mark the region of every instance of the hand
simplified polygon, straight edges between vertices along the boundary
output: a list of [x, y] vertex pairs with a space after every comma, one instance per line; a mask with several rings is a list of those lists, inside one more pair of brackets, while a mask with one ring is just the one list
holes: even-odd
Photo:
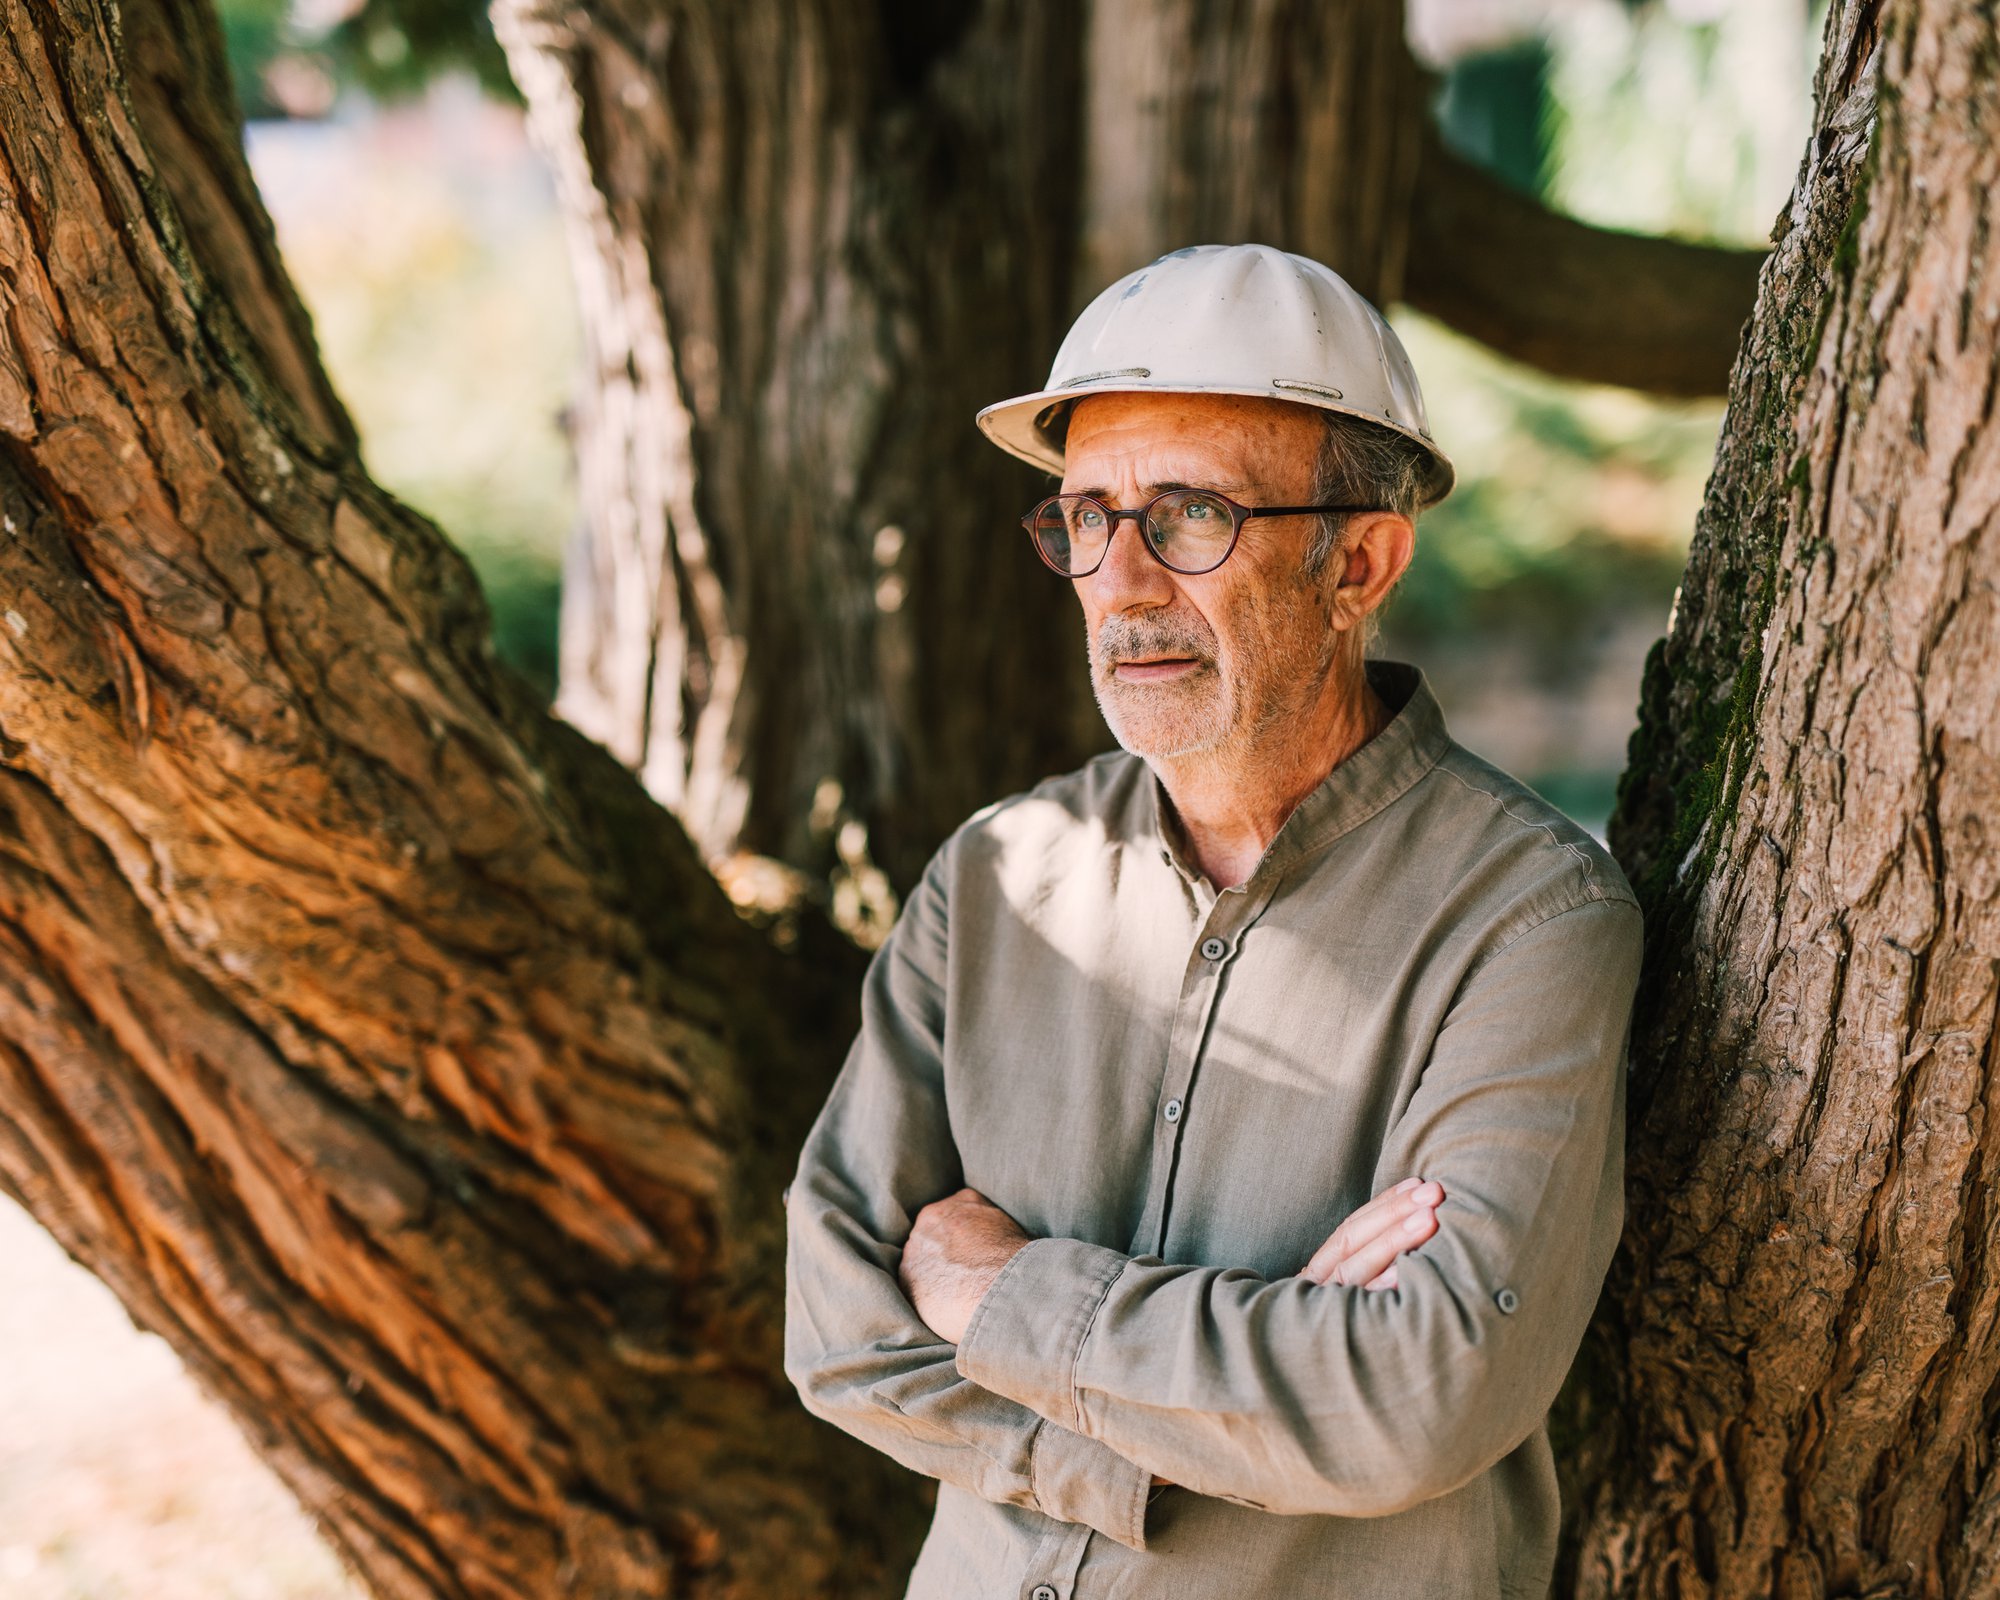
[[917, 1214], [898, 1269], [899, 1280], [916, 1313], [939, 1338], [953, 1344], [960, 1342], [976, 1309], [999, 1272], [1031, 1238], [1008, 1215], [970, 1187], [924, 1206]]
[[1445, 1197], [1437, 1181], [1411, 1178], [1391, 1187], [1349, 1215], [1310, 1259], [1300, 1274], [1319, 1284], [1360, 1285], [1367, 1290], [1396, 1288], [1396, 1256], [1419, 1246], [1436, 1232], [1435, 1208]]

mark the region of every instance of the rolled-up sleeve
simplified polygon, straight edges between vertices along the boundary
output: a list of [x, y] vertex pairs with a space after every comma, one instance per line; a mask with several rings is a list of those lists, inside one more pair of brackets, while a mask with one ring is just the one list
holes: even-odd
[[835, 1087], [806, 1141], [787, 1202], [785, 1369], [808, 1409], [919, 1473], [957, 1485], [989, 1500], [1028, 1507], [1060, 1521], [1085, 1524], [1126, 1545], [1142, 1549], [1149, 1474], [1111, 1448], [959, 1373], [954, 1350], [919, 1319], [899, 1286], [896, 1269], [917, 1210], [962, 1186], [961, 1167], [946, 1116], [942, 1060], [944, 968], [949, 921], [939, 853], [872, 962], [863, 987], [861, 1027]]
[[1189, 1489], [1276, 1512], [1389, 1515], [1461, 1486], [1514, 1449], [1542, 1424], [1586, 1331], [1622, 1227], [1625, 1052], [1642, 945], [1640, 910], [1628, 900], [1606, 898], [1571, 906], [1506, 939], [1466, 974], [1439, 1028], [1415, 1091], [1393, 1124], [1377, 1164], [1375, 1193], [1408, 1175], [1437, 1179], [1445, 1191], [1434, 1236], [1398, 1262], [1398, 1288], [1374, 1291], [1133, 1257], [1070, 1239], [1038, 1239], [1016, 1254], [984, 1298], [956, 1352], [961, 1375]]

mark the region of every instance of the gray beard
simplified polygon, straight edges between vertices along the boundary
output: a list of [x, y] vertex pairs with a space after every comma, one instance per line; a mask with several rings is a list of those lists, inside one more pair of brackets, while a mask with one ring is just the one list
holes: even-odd
[[[1086, 635], [1093, 694], [1106, 723], [1123, 749], [1142, 757], [1169, 759], [1212, 748], [1227, 734], [1232, 717], [1225, 684], [1221, 683], [1213, 635], [1179, 618], [1145, 620], [1107, 617], [1094, 640]], [[1195, 685], [1180, 683], [1147, 687], [1118, 684], [1112, 675], [1116, 664], [1139, 656], [1184, 655], [1196, 659]], [[1134, 731], [1134, 721], [1155, 724], [1144, 733]], [[1222, 693], [1223, 704], [1215, 704], [1216, 694]]]

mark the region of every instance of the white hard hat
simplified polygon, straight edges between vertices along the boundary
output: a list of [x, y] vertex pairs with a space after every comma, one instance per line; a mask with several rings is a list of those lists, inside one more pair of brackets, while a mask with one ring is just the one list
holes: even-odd
[[1414, 439], [1430, 457], [1423, 504], [1433, 505], [1448, 493], [1455, 477], [1451, 463], [1432, 441], [1414, 368], [1395, 333], [1372, 305], [1335, 272], [1316, 261], [1264, 244], [1193, 246], [1176, 250], [1115, 282], [1090, 303], [1065, 337], [1044, 389], [984, 408], [976, 417], [981, 430], [1005, 451], [1059, 474], [1065, 466], [1062, 439], [1067, 409], [1086, 393], [1133, 391], [1236, 394], [1283, 399], [1365, 419]]

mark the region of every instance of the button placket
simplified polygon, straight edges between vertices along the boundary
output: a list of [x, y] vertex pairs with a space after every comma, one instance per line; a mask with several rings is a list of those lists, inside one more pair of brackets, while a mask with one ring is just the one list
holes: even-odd
[[1154, 1135], [1145, 1204], [1131, 1247], [1133, 1254], [1153, 1253], [1164, 1227], [1164, 1201], [1179, 1142], [1179, 1111], [1170, 1119], [1165, 1110], [1169, 1101], [1184, 1104], [1194, 1065], [1205, 1034], [1217, 984], [1218, 968], [1190, 957], [1183, 974], [1154, 1107]]
[[1014, 1592], [1023, 1600], [1032, 1600], [1045, 1595], [1061, 1600], [1074, 1595], [1077, 1574], [1087, 1545], [1100, 1536], [1087, 1524], [1057, 1523], [1050, 1524], [1019, 1581], [1020, 1587]]
[[1237, 950], [1244, 930], [1254, 924], [1270, 903], [1280, 879], [1275, 875], [1253, 888], [1238, 885], [1219, 895], [1186, 965], [1156, 1106], [1160, 1136], [1155, 1138], [1146, 1202], [1133, 1246], [1134, 1253], [1158, 1253], [1164, 1251], [1168, 1222], [1168, 1194], [1187, 1120], [1192, 1087], [1206, 1043], [1225, 967]]
[[[1219, 986], [1221, 964], [1231, 952], [1231, 941], [1211, 931], [1201, 939], [1195, 949], [1203, 965], [1191, 971], [1190, 980], [1202, 989], [1200, 1021], [1183, 1072], [1169, 1074], [1171, 1095], [1161, 1107], [1161, 1117], [1174, 1131], [1170, 1142], [1169, 1171], [1171, 1167], [1171, 1152], [1177, 1151], [1187, 1099], [1207, 1035]], [[1262, 903], [1253, 908], [1239, 907], [1239, 913], [1245, 913], [1245, 924], [1261, 912]], [[1163, 1214], [1159, 1221], [1163, 1237], [1166, 1218]]]

